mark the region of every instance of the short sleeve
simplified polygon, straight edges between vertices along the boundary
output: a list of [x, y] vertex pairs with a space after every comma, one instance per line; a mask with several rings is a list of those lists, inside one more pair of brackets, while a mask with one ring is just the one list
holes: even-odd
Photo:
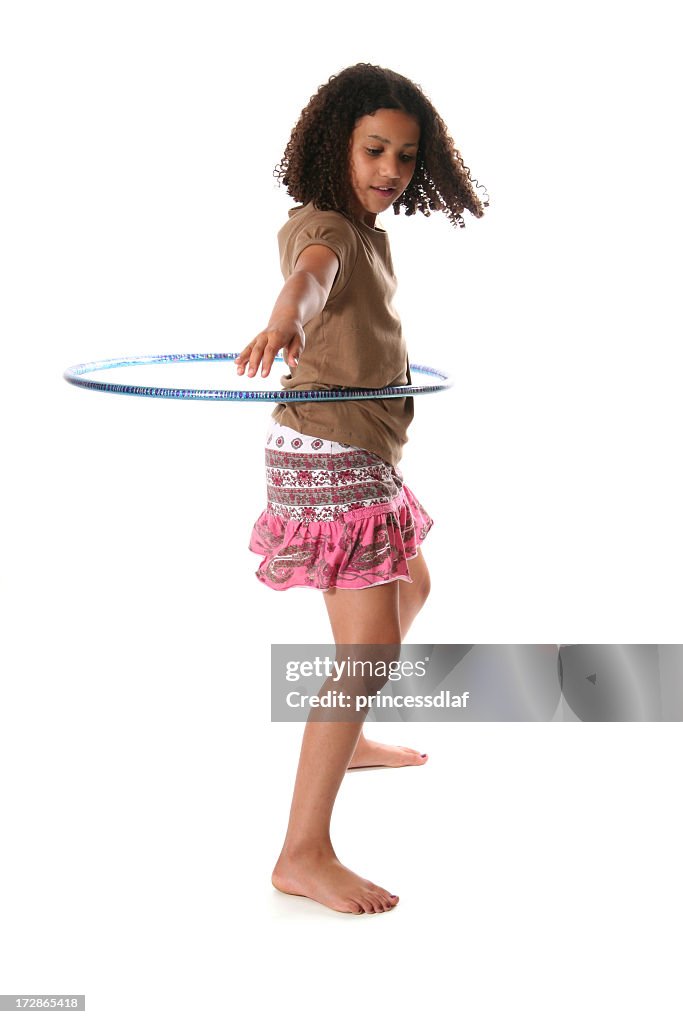
[[343, 215], [334, 211], [319, 211], [308, 207], [294, 214], [278, 235], [280, 250], [280, 259], [283, 276], [287, 279], [293, 271], [300, 254], [310, 245], [317, 244], [325, 245], [335, 253], [339, 261], [339, 268], [328, 299], [334, 299], [346, 287], [356, 263], [358, 248], [358, 240], [353, 226]]

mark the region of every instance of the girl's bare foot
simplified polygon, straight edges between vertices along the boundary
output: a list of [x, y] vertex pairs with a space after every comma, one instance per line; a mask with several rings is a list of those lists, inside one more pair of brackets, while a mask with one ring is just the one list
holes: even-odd
[[317, 851], [293, 855], [281, 854], [272, 875], [272, 885], [282, 893], [308, 897], [335, 911], [354, 914], [379, 913], [393, 909], [400, 899], [381, 887], [356, 874], [342, 865], [332, 851], [326, 852]]
[[362, 733], [348, 766], [349, 769], [356, 768], [380, 766], [397, 767], [418, 765], [426, 763], [428, 756], [408, 747], [390, 745], [368, 740]]

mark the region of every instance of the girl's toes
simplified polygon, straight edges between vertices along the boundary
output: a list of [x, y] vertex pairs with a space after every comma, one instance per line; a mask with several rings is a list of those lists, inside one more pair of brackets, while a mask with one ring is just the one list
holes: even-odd
[[382, 912], [387, 908], [387, 904], [390, 904], [390, 895], [387, 891], [380, 888], [378, 888], [372, 891], [371, 896], [376, 906], [378, 912]]
[[427, 754], [422, 754], [418, 751], [404, 746], [400, 748], [413, 755], [414, 763], [418, 764], [426, 762], [427, 758]]

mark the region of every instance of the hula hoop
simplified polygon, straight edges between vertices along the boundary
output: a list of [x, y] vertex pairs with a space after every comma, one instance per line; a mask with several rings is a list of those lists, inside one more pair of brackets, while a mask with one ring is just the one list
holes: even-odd
[[[408, 363], [411, 371], [435, 378], [439, 383], [411, 384], [379, 389], [347, 388], [340, 390], [257, 390], [177, 388], [127, 385], [83, 378], [84, 374], [123, 367], [166, 363], [234, 361], [240, 353], [208, 353], [204, 354], [175, 354], [144, 356], [132, 356], [77, 364], [66, 369], [63, 375], [67, 382], [75, 386], [93, 390], [146, 397], [187, 400], [291, 402], [357, 400], [400, 397], [439, 391], [452, 387], [454, 382], [445, 372], [419, 364]], [[276, 356], [275, 361], [286, 362], [281, 356]]]

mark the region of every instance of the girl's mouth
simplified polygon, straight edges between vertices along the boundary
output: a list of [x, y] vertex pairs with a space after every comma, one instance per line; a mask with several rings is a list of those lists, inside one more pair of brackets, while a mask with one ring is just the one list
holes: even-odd
[[387, 188], [372, 186], [373, 189], [377, 191], [384, 196], [388, 196], [393, 195], [396, 190], [395, 188]]

